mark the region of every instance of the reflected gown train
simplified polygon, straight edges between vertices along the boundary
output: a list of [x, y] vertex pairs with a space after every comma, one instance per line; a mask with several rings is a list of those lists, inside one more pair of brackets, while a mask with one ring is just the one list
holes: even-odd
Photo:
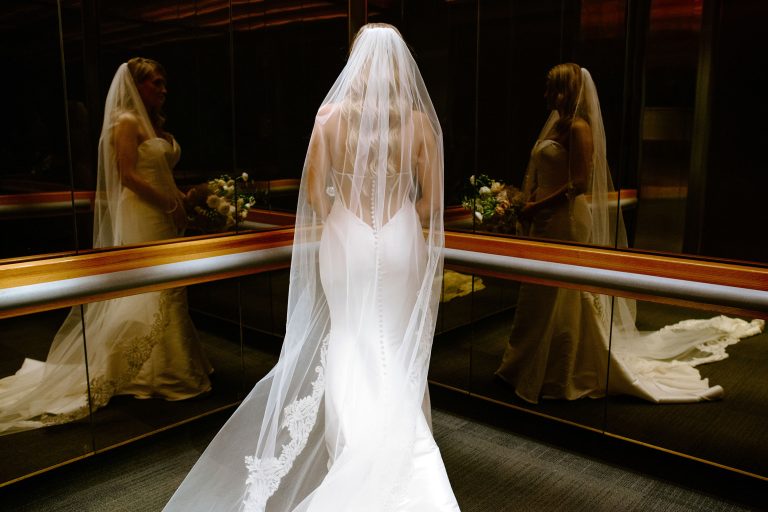
[[[619, 394], [630, 395], [653, 402], [692, 402], [717, 399], [723, 396], [723, 388], [718, 385], [710, 386], [694, 366], [727, 358], [726, 347], [762, 331], [764, 322], [760, 320], [747, 321], [721, 316], [704, 320], [686, 320], [654, 332], [637, 332], [634, 321], [633, 303], [620, 298], [612, 303], [609, 297], [585, 291], [521, 283], [512, 331], [497, 375], [514, 387], [517, 395], [528, 402], [537, 403], [540, 398], [573, 399]], [[585, 193], [540, 211], [532, 219], [529, 235], [533, 237], [591, 243], [591, 208]], [[537, 142], [531, 154], [532, 183], [536, 196], [547, 197], [567, 179], [568, 150], [556, 140], [542, 139]], [[609, 335], [611, 344], [609, 381], [606, 393], [605, 375], [609, 365]], [[613, 307], [614, 326], [612, 334], [610, 313]]]
[[[26, 359], [17, 374], [0, 379], [0, 433], [4, 434], [77, 420], [89, 414], [88, 392], [90, 388], [92, 410], [104, 406], [114, 395], [132, 395], [140, 398], [161, 397], [168, 400], [179, 400], [192, 397], [210, 390], [209, 374], [212, 369], [205, 356], [188, 312], [185, 287], [91, 303], [84, 306], [89, 382], [86, 377], [81, 308], [73, 307], [55, 337], [45, 362]], [[117, 244], [133, 244], [176, 237], [178, 233], [170, 216], [139, 197], [127, 188], [122, 188], [117, 207]], [[154, 187], [165, 187], [173, 177], [168, 175], [180, 156], [178, 143], [152, 137], [138, 146], [137, 172]]]

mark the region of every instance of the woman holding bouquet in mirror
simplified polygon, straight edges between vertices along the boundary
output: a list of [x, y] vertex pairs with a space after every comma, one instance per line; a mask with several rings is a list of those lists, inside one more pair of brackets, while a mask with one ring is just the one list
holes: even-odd
[[[519, 397], [535, 404], [542, 398], [570, 399], [603, 397], [607, 394], [628, 394], [654, 402], [694, 402], [722, 398], [723, 389], [702, 379], [695, 365], [727, 358], [725, 347], [762, 331], [763, 321], [747, 322], [722, 316], [704, 320], [686, 320], [654, 332], [640, 333], [635, 327], [635, 301], [577, 290], [522, 283], [520, 289], [511, 336], [496, 375], [512, 386]], [[529, 236], [623, 248], [628, 246], [622, 217], [615, 207], [617, 202], [607, 162], [605, 136], [596, 87], [589, 72], [574, 63], [555, 65], [547, 74], [546, 99], [551, 113], [532, 151], [523, 186], [527, 202], [521, 213], [529, 222]], [[614, 208], [609, 205], [609, 196], [613, 196]]]
[[[0, 380], [0, 434], [73, 421], [87, 416], [89, 411], [105, 405], [114, 395], [130, 395], [140, 398], [186, 399], [209, 391], [211, 387], [208, 376], [212, 369], [202, 350], [195, 328], [189, 316], [185, 288], [178, 288], [135, 295], [74, 307], [56, 335], [45, 362], [26, 359], [17, 374]], [[141, 243], [175, 237], [183, 231], [185, 221], [184, 196], [176, 186], [171, 170], [179, 160], [180, 149], [174, 138], [165, 130], [162, 109], [166, 94], [166, 80], [164, 68], [152, 59], [134, 58], [120, 66], [112, 81], [106, 101], [103, 127], [100, 139], [93, 239], [94, 248]]]
[[[175, 237], [182, 233], [186, 222], [184, 203], [185, 195], [178, 189], [173, 178], [172, 170], [180, 157], [180, 148], [172, 135], [164, 130], [165, 118], [162, 109], [167, 94], [165, 70], [158, 62], [147, 59], [133, 58], [126, 63], [146, 113], [140, 113], [129, 105], [116, 106], [120, 112], [114, 122], [114, 148], [121, 195], [119, 201], [135, 203], [140, 209], [121, 212], [123, 217], [111, 236], [107, 233], [100, 233], [101, 240], [94, 239], [94, 246], [121, 245]], [[131, 229], [133, 222], [144, 225], [146, 229], [138, 231]], [[105, 175], [105, 189], [111, 185]], [[107, 228], [105, 222], [99, 222], [101, 229]], [[148, 220], [152, 226], [145, 226]]]

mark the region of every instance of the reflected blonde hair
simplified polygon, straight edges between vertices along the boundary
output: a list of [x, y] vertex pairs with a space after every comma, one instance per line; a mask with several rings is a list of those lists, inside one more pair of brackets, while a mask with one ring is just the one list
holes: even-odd
[[570, 128], [575, 116], [576, 116], [583, 82], [582, 78], [581, 67], [574, 63], [563, 63], [555, 66], [547, 73], [547, 93], [548, 97], [554, 98], [554, 103], [560, 115], [555, 128], [558, 133], [566, 133]]
[[[127, 66], [135, 84], [138, 85], [147, 80], [152, 72], [156, 72], [167, 80], [167, 75], [164, 67], [158, 62], [152, 59], [140, 57], [134, 57], [127, 61]], [[162, 109], [148, 109], [148, 114], [153, 125], [157, 128], [162, 128], [165, 123], [166, 119]]]

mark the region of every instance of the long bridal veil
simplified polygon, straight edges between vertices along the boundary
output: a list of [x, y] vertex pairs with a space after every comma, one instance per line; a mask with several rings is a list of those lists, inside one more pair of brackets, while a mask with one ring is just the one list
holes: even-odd
[[[152, 353], [154, 345], [163, 332], [172, 328], [166, 313], [171, 291], [164, 291], [104, 301], [73, 307], [54, 338], [45, 362], [26, 359], [18, 372], [0, 380], [0, 435], [78, 420], [105, 404], [115, 395], [134, 392], [126, 388], [140, 372]], [[130, 72], [128, 64], [124, 63], [117, 70], [107, 95], [103, 125], [99, 145], [98, 172], [94, 219], [93, 246], [99, 248], [154, 239], [151, 225], [136, 225], [135, 216], [123, 219], [125, 211], [134, 208], [132, 204], [123, 204], [125, 188], [121, 184], [114, 141], [115, 127], [128, 115], [150, 139], [155, 139], [155, 132]], [[165, 158], [156, 158], [151, 162], [154, 172], [169, 185], [160, 188], [167, 191], [175, 191], [170, 167]]]
[[[442, 272], [443, 229], [442, 136], [436, 114], [416, 64], [402, 38], [390, 27], [367, 26], [358, 34], [347, 63], [318, 109], [303, 169], [299, 193], [290, 277], [286, 333], [278, 363], [256, 386], [210, 444], [168, 504], [166, 510], [250, 510], [385, 510], [406, 484], [424, 395]], [[347, 351], [353, 352], [338, 406], [356, 411], [353, 426], [334, 423], [350, 421], [350, 415], [330, 415], [325, 399], [326, 383], [335, 377], [326, 361], [333, 349], [329, 344], [339, 326], [331, 324], [326, 284], [345, 300], [333, 304], [345, 319]], [[403, 246], [387, 245], [391, 224], [410, 216], [417, 225], [417, 240]], [[405, 275], [414, 291], [406, 296], [383, 296], [384, 303], [371, 303], [388, 281]], [[322, 237], [333, 214], [350, 218], [350, 232], [333, 232], [333, 238]], [[408, 305], [402, 326], [381, 321], [393, 308]], [[388, 346], [368, 345], [370, 333], [382, 331], [391, 342]], [[386, 262], [394, 257], [403, 264], [401, 275], [386, 275]], [[335, 244], [331, 261], [320, 262], [324, 244]], [[338, 283], [321, 282], [327, 270], [341, 277]], [[349, 434], [341, 451], [334, 449], [341, 431]], [[363, 243], [376, 248], [370, 253], [357, 248]], [[359, 311], [380, 311], [373, 316]]]
[[[723, 389], [718, 385], [711, 386], [695, 367], [701, 364], [721, 360], [727, 357], [726, 348], [744, 338], [762, 332], [765, 323], [760, 319], [749, 321], [721, 316], [708, 319], [691, 319], [651, 332], [640, 332], [636, 326], [636, 305], [634, 300], [603, 295], [594, 295], [595, 306], [605, 337], [602, 349], [611, 353], [607, 394], [628, 394], [654, 402], [691, 402], [716, 399], [723, 396]], [[581, 67], [579, 93], [573, 115], [585, 120], [590, 127], [593, 149], [590, 174], [586, 190], [590, 213], [589, 238], [582, 241], [597, 245], [621, 248], [627, 248], [627, 237], [618, 197], [612, 182], [606, 154], [606, 139], [596, 87], [588, 70]], [[556, 109], [547, 120], [539, 138], [544, 139], [560, 118]], [[529, 167], [522, 190], [530, 193], [533, 178]], [[571, 195], [569, 199], [572, 209], [575, 198]], [[569, 159], [573, 157], [573, 152], [569, 152]]]

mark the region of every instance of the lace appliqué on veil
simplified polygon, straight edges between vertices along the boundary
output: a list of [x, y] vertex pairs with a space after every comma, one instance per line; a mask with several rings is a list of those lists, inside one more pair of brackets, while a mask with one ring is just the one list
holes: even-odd
[[280, 428], [287, 428], [291, 440], [283, 446], [279, 457], [266, 457], [261, 459], [255, 456], [245, 456], [245, 464], [248, 470], [246, 498], [243, 503], [245, 512], [260, 512], [264, 510], [267, 501], [277, 489], [282, 478], [288, 473], [297, 457], [305, 447], [310, 433], [316, 422], [318, 411], [325, 387], [325, 378], [324, 371], [329, 335], [322, 342], [320, 357], [320, 364], [314, 369], [318, 376], [312, 384], [312, 394], [296, 400], [283, 409], [284, 418]]

